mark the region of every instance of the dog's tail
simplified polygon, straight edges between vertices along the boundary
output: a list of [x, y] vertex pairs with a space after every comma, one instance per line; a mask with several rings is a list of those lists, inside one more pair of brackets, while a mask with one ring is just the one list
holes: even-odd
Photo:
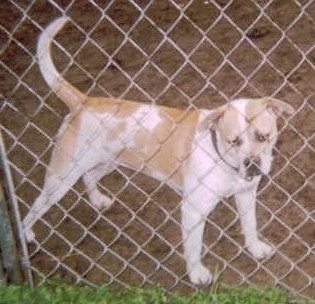
[[55, 36], [61, 29], [69, 19], [66, 17], [61, 17], [52, 22], [42, 33], [39, 38], [37, 45], [37, 56], [40, 70], [44, 78], [47, 83], [58, 97], [68, 106], [71, 112], [76, 112], [80, 107], [86, 97], [85, 95], [73, 86], [67, 81], [63, 78], [57, 70], [52, 60], [51, 55], [51, 43]]

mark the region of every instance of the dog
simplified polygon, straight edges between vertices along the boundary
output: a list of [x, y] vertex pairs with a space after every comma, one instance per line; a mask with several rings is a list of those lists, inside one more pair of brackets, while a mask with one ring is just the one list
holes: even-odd
[[270, 257], [274, 252], [274, 248], [259, 239], [256, 224], [255, 204], [257, 188], [262, 177], [270, 171], [272, 160], [272, 151], [277, 139], [277, 117], [283, 114], [293, 114], [294, 110], [292, 106], [280, 100], [270, 97], [252, 99], [242, 98], [234, 100], [213, 110], [191, 110], [187, 111], [151, 104], [143, 104], [131, 101], [87, 96], [81, 92], [64, 79], [56, 69], [52, 60], [50, 48], [53, 39], [69, 19], [61, 17], [50, 24], [41, 34], [37, 46], [37, 54], [40, 70], [45, 80], [54, 93], [67, 105], [70, 111], [59, 131], [46, 175], [42, 192], [35, 201], [23, 221], [25, 236], [28, 242], [34, 241], [35, 237], [32, 228], [36, 221], [44, 215], [52, 205], [58, 202], [75, 183], [82, 176], [91, 205], [100, 210], [108, 209], [113, 203], [114, 199], [100, 192], [96, 183], [104, 176], [121, 166], [140, 171], [168, 185], [182, 194], [181, 211], [181, 223], [184, 257], [189, 278], [193, 284], [211, 284], [212, 274], [201, 262], [203, 233], [207, 216], [215, 207], [220, 200], [234, 195], [245, 241], [245, 246], [254, 258], [259, 259]]

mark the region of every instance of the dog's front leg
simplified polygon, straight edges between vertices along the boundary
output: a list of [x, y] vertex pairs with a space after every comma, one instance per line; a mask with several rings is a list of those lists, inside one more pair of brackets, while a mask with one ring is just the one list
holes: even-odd
[[242, 232], [244, 236], [245, 240], [245, 246], [255, 259], [260, 259], [265, 258], [271, 256], [274, 252], [274, 248], [259, 239], [257, 230], [256, 209], [256, 186], [252, 190], [245, 192], [237, 194], [235, 196], [236, 203], [242, 227]]
[[[189, 278], [192, 283], [197, 285], [204, 284], [210, 284], [212, 280], [212, 276], [208, 269], [203, 265], [201, 260], [204, 228], [207, 216], [217, 203], [209, 204], [205, 205], [205, 203], [197, 201], [184, 200], [181, 207], [182, 219], [182, 232], [184, 251], [184, 255], [186, 263], [187, 270]], [[205, 200], [204, 196], [202, 199]]]
[[110, 208], [114, 201], [113, 199], [99, 191], [97, 183], [101, 180], [102, 177], [108, 174], [115, 168], [111, 166], [111, 165], [107, 163], [103, 163], [96, 166], [87, 172], [83, 175], [83, 180], [85, 184], [90, 201], [91, 204], [96, 208], [102, 212]]

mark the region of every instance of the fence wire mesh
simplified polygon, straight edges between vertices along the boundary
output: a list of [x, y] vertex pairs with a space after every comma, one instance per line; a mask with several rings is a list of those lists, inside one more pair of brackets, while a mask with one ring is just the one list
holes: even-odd
[[[312, 94], [315, 87], [315, 2], [291, 0], [284, 1], [174, 0], [65, 0], [33, 1], [5, 0], [0, 2], [1, 80], [1, 98], [0, 119], [7, 157], [13, 179], [15, 195], [22, 219], [42, 189], [44, 177], [57, 131], [68, 110], [46, 85], [39, 72], [35, 53], [36, 41], [43, 28], [57, 16], [66, 15], [72, 19], [56, 38], [61, 48], [54, 47], [54, 60], [59, 70], [69, 81], [86, 94], [107, 96], [186, 109], [214, 108], [240, 96], [255, 97], [269, 95], [282, 99], [296, 108], [295, 114], [289, 120], [280, 122], [281, 133], [275, 151], [272, 172], [264, 178], [259, 188], [257, 203], [259, 233], [276, 247], [276, 254], [271, 258], [258, 263], [244, 250], [237, 213], [232, 200], [224, 200], [207, 219], [204, 241], [204, 262], [213, 271], [219, 268], [221, 281], [228, 284], [247, 284], [280, 285], [292, 292], [303, 296], [314, 297], [315, 255], [314, 243], [315, 235], [315, 173], [315, 98]], [[136, 171], [120, 168], [101, 180], [100, 187], [115, 198], [115, 205], [107, 212], [99, 212], [90, 206], [81, 180], [35, 226], [36, 244], [29, 245], [29, 259], [35, 282], [41, 282], [59, 274], [73, 283], [82, 281], [93, 285], [102, 283], [146, 286], [158, 283], [170, 290], [195, 289], [188, 281], [182, 254], [179, 207], [180, 195], [161, 183]]]

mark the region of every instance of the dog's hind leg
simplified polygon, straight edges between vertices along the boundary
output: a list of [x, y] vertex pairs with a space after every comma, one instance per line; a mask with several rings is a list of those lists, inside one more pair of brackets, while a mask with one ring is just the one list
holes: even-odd
[[36, 222], [40, 218], [56, 203], [60, 200], [75, 183], [84, 172], [83, 168], [81, 168], [75, 165], [67, 166], [67, 170], [63, 170], [63, 172], [56, 171], [49, 169], [48, 170], [43, 189], [41, 193], [30, 208], [28, 213], [23, 221], [23, 225], [26, 238], [29, 242], [34, 239], [34, 235], [32, 231], [32, 227]]
[[104, 211], [111, 207], [114, 201], [112, 198], [100, 192], [97, 185], [101, 178], [106, 175], [113, 171], [114, 167], [106, 163], [102, 163], [104, 164], [100, 164], [93, 168], [91, 170], [84, 174], [83, 178], [91, 204], [96, 208], [102, 211]]
[[69, 140], [72, 131], [69, 127], [69, 133], [65, 132], [59, 137], [48, 168], [47, 169], [44, 185], [41, 193], [32, 205], [23, 221], [23, 226], [27, 240], [30, 241], [34, 239], [34, 235], [32, 231], [32, 227], [36, 222], [40, 218], [56, 203], [60, 200], [82, 175], [96, 165], [99, 161], [92, 148], [85, 143], [76, 145]]
[[23, 225], [26, 237], [29, 242], [35, 237], [32, 231], [32, 227], [36, 222], [40, 218], [56, 203], [62, 198], [78, 179], [81, 175], [82, 171], [77, 169], [74, 167], [66, 173], [61, 174], [56, 172], [49, 172], [48, 176], [46, 177], [44, 187], [41, 194], [37, 198], [26, 216], [23, 221]]

